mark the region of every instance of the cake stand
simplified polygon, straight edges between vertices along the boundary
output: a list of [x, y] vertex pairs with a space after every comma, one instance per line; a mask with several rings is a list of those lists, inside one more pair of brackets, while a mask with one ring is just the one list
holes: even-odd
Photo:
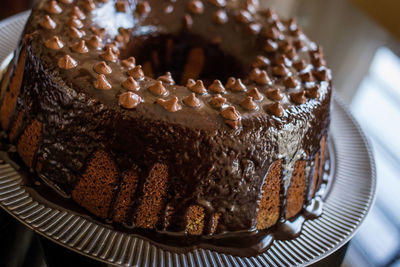
[[[335, 95], [332, 105], [332, 118], [329, 136], [329, 149], [333, 179], [325, 198], [323, 212], [320, 217], [305, 222], [301, 233], [298, 237], [290, 240], [275, 240], [266, 252], [256, 257], [238, 257], [204, 249], [197, 249], [191, 252], [182, 254], [168, 251], [159, 247], [153, 242], [136, 235], [122, 232], [82, 214], [74, 212], [59, 206], [33, 193], [18, 171], [18, 166], [6, 160], [6, 152], [0, 152], [0, 206], [15, 218], [36, 232], [55, 242], [76, 252], [107, 263], [120, 266], [136, 266], [149, 265], [174, 266], [307, 266], [320, 260], [336, 251], [353, 237], [373, 204], [376, 185], [375, 168], [372, 153], [364, 134], [342, 102]], [[3, 70], [17, 44], [26, 21], [29, 15], [28, 11], [0, 22], [0, 55], [1, 69]]]

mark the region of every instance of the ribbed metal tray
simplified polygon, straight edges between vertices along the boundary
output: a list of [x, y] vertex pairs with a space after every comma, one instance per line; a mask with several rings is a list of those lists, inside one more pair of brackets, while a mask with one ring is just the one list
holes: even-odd
[[[337, 250], [353, 236], [366, 216], [373, 203], [376, 184], [374, 160], [366, 139], [358, 125], [342, 103], [335, 96], [332, 106], [332, 120], [329, 143], [331, 157], [334, 157], [334, 179], [324, 204], [323, 213], [319, 218], [305, 222], [300, 236], [292, 240], [274, 241], [268, 251], [256, 257], [243, 258], [203, 249], [198, 249], [186, 254], [181, 254], [167, 251], [138, 236], [121, 232], [87, 217], [49, 203], [31, 193], [16, 170], [17, 166], [12, 166], [4, 161], [0, 161], [0, 206], [21, 222], [38, 233], [61, 245], [92, 258], [111, 264], [126, 266], [158, 265], [164, 266], [304, 266], [316, 262]], [[29, 12], [25, 12], [1, 22], [0, 23], [0, 63], [15, 49]]]

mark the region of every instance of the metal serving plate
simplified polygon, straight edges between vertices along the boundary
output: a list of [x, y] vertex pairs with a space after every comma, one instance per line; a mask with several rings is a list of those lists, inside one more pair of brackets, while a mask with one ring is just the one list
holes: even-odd
[[[373, 205], [376, 182], [374, 160], [366, 139], [360, 128], [343, 104], [335, 96], [332, 106], [332, 121], [329, 140], [330, 154], [333, 159], [334, 178], [325, 201], [322, 215], [317, 219], [305, 221], [300, 237], [287, 241], [275, 240], [267, 252], [256, 257], [242, 258], [203, 249], [198, 249], [186, 254], [181, 254], [167, 251], [138, 236], [121, 232], [87, 217], [49, 203], [31, 192], [15, 168], [4, 161], [0, 163], [0, 206], [14, 217], [36, 232], [65, 247], [95, 259], [111, 264], [125, 266], [157, 265], [164, 266], [304, 266], [314, 263], [331, 254], [351, 239]], [[4, 61], [15, 49], [29, 12], [25, 12], [0, 22], [0, 62]]]

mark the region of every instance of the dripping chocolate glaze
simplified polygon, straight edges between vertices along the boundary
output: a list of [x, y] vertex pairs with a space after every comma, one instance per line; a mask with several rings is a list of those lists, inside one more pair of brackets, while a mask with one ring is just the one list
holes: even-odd
[[[269, 55], [264, 52], [265, 36], [251, 35], [245, 31], [246, 25], [234, 19], [236, 10], [231, 6], [227, 7], [229, 22], [215, 27], [212, 16], [218, 8], [204, 1], [203, 15], [192, 15], [192, 23], [188, 30], [181, 21], [187, 11], [185, 1], [174, 4], [174, 12], [163, 14], [164, 6], [155, 0], [149, 2], [152, 12], [140, 16], [129, 10], [125, 13], [116, 12], [112, 1], [97, 4], [97, 9], [85, 14], [84, 25], [80, 30], [86, 33], [85, 40], [91, 37], [91, 27], [106, 27], [103, 43], [111, 43], [118, 33], [118, 27], [132, 28], [131, 41], [126, 48], [120, 48], [121, 57], [135, 56], [140, 59], [139, 51], [147, 53], [146, 47], [152, 40], [165, 41], [171, 38], [178, 44], [194, 37], [202, 47], [214, 46], [239, 66], [233, 75], [244, 80], [248, 91], [256, 87], [265, 96], [266, 89], [272, 86], [280, 88], [285, 94], [281, 103], [285, 109], [285, 114], [279, 118], [268, 114], [265, 109], [272, 101], [266, 97], [257, 103], [260, 108], [255, 111], [246, 111], [238, 105], [246, 97], [246, 92], [231, 92], [221, 95], [227, 99], [227, 104], [235, 105], [241, 117], [240, 127], [232, 129], [225, 124], [219, 110], [208, 104], [215, 94], [196, 95], [205, 104], [196, 110], [181, 103], [182, 109], [176, 112], [166, 112], [162, 106], [154, 104], [158, 97], [150, 93], [147, 88], [155, 81], [147, 77], [138, 81], [141, 88], [136, 93], [145, 101], [132, 110], [126, 110], [119, 107], [118, 98], [120, 94], [127, 91], [121, 85], [127, 78], [126, 69], [117, 62], [106, 62], [112, 69], [112, 74], [105, 76], [112, 86], [111, 90], [97, 90], [92, 86], [98, 75], [92, 67], [103, 60], [99, 57], [104, 51], [90, 48], [88, 53], [78, 55], [69, 49], [78, 39], [69, 38], [63, 26], [68, 19], [72, 7], [62, 5], [63, 13], [51, 16], [57, 26], [53, 31], [43, 30], [38, 25], [46, 13], [40, 9], [44, 2], [39, 5], [28, 22], [25, 32], [30, 34], [23, 86], [23, 97], [19, 98], [19, 107], [28, 106], [30, 111], [27, 116], [34, 114], [43, 124], [43, 140], [36, 157], [43, 158], [43, 176], [57, 184], [68, 195], [84, 169], [87, 158], [97, 150], [105, 150], [113, 155], [120, 169], [127, 170], [135, 164], [140, 166], [144, 173], [156, 162], [166, 162], [170, 171], [169, 183], [173, 185], [169, 189], [166, 204], [173, 206], [176, 214], [168, 231], [182, 231], [185, 213], [188, 206], [195, 203], [204, 207], [208, 216], [215, 212], [223, 212], [218, 224], [218, 233], [255, 229], [255, 222], [250, 218], [255, 218], [262, 185], [269, 167], [275, 160], [284, 159], [286, 172], [283, 179], [285, 188], [290, 184], [291, 171], [297, 159], [312, 160], [314, 155], [319, 149], [319, 142], [328, 129], [331, 86], [329, 82], [320, 82], [320, 98], [308, 99], [304, 105], [296, 105], [290, 102], [288, 94], [312, 85], [303, 84], [295, 89], [286, 89], [283, 85], [283, 79], [273, 78], [273, 85], [258, 85], [250, 81], [247, 77], [257, 56], [263, 55], [273, 62], [275, 54]], [[177, 96], [181, 102], [191, 91], [184, 86], [163, 84], [169, 93], [166, 98]], [[78, 67], [68, 70], [59, 70], [56, 59], [70, 53], [78, 62]], [[47, 49], [43, 43], [56, 34], [66, 45], [57, 51]], [[309, 50], [317, 49], [315, 45], [302, 35], [305, 48], [297, 53], [310, 64]], [[257, 19], [268, 29], [267, 22], [257, 15]], [[271, 65], [266, 68], [270, 77], [274, 77]], [[285, 33], [285, 38], [289, 40], [298, 38]], [[178, 52], [171, 60], [175, 60], [181, 56]], [[288, 67], [296, 76], [294, 68]], [[103, 19], [116, 17], [112, 21]], [[309, 71], [310, 65], [303, 71]], [[215, 38], [221, 41], [216, 44]]]

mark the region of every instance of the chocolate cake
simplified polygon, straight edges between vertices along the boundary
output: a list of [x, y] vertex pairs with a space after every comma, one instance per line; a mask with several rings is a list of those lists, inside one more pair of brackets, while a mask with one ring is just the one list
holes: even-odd
[[294, 19], [280, 19], [272, 9], [260, 9], [256, 0], [239, 1], [211, 0], [128, 0], [42, 0], [33, 10], [19, 45], [1, 83], [0, 123], [25, 165], [58, 190], [96, 217], [132, 228], [139, 228], [158, 233], [172, 233], [184, 237], [203, 236], [210, 237], [233, 233], [250, 233], [271, 228], [279, 222], [295, 218], [312, 199], [321, 184], [326, 151], [325, 147], [330, 117], [331, 73], [324, 60], [322, 49], [306, 37]]

